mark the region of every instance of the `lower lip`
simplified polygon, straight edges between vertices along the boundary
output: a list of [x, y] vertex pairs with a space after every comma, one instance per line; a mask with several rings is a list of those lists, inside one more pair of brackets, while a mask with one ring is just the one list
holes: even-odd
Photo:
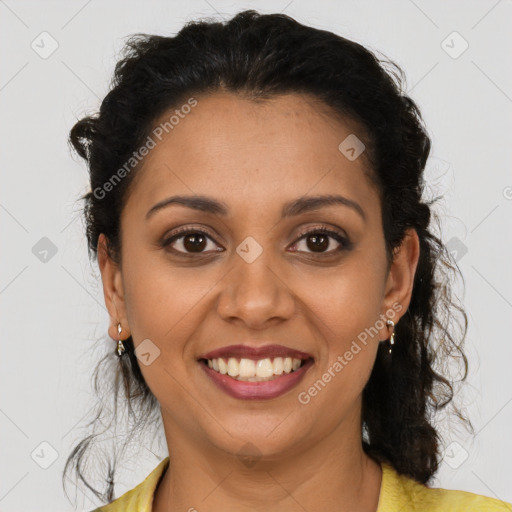
[[210, 368], [202, 361], [199, 363], [207, 374], [218, 387], [229, 395], [237, 399], [254, 400], [263, 400], [277, 397], [285, 393], [297, 385], [302, 379], [307, 371], [313, 364], [313, 359], [309, 359], [297, 370], [287, 374], [285, 373], [269, 381], [256, 382], [238, 381], [227, 375], [224, 375]]

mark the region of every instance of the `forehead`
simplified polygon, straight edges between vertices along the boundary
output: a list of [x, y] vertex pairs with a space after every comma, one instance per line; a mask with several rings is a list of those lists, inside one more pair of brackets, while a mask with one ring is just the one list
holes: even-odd
[[194, 107], [181, 110], [179, 106], [163, 114], [155, 124], [150, 136], [154, 143], [137, 175], [132, 192], [141, 208], [150, 206], [170, 195], [183, 193], [214, 196], [246, 211], [252, 207], [281, 207], [282, 203], [301, 196], [322, 193], [338, 193], [362, 203], [374, 202], [376, 196], [367, 174], [367, 161], [364, 154], [351, 161], [340, 149], [340, 144], [349, 137], [357, 136], [358, 128], [356, 124], [333, 117], [325, 104], [307, 95], [289, 94], [262, 101], [255, 101], [228, 93], [216, 93], [209, 96], [198, 96]]

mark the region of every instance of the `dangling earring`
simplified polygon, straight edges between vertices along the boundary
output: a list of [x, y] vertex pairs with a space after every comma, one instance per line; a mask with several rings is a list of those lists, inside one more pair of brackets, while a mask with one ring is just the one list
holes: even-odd
[[394, 328], [395, 324], [394, 323], [391, 319], [387, 319], [386, 323], [387, 325], [392, 327], [393, 329], [389, 341], [390, 346], [389, 350], [389, 354], [393, 353], [392, 352], [392, 348], [395, 342], [395, 335]]
[[[121, 339], [118, 339], [117, 350], [117, 354], [120, 358], [125, 352], [125, 347]], [[120, 338], [120, 336], [122, 329], [120, 322], [118, 325], [118, 334]]]

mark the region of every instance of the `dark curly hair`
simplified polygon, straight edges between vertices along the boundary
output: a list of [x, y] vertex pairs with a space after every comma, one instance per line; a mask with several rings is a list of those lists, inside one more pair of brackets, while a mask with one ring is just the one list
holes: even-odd
[[[387, 344], [380, 342], [374, 367], [362, 396], [363, 449], [376, 461], [387, 461], [399, 473], [426, 484], [439, 468], [441, 436], [434, 425], [434, 414], [453, 400], [455, 381], [448, 378], [447, 365], [453, 359], [462, 360], [464, 368], [463, 381], [468, 375], [468, 361], [461, 348], [467, 332], [467, 315], [452, 292], [453, 278], [462, 275], [432, 224], [440, 230], [439, 216], [430, 208], [438, 197], [426, 202], [423, 172], [432, 146], [416, 103], [405, 94], [405, 76], [399, 66], [352, 41], [332, 33], [306, 26], [283, 14], [260, 14], [252, 10], [240, 12], [227, 22], [205, 19], [187, 23], [175, 37], [141, 34], [130, 36], [116, 65], [110, 91], [104, 99], [98, 113], [80, 119], [71, 129], [69, 140], [75, 150], [89, 165], [91, 190], [79, 199], [85, 201], [84, 214], [90, 258], [97, 257], [98, 236], [104, 232], [110, 257], [120, 263], [120, 217], [140, 162], [109, 193], [107, 201], [98, 193], [149, 135], [157, 119], [164, 113], [181, 105], [189, 97], [228, 91], [257, 101], [289, 93], [303, 93], [324, 103], [332, 115], [355, 122], [360, 129], [372, 181], [379, 191], [388, 264], [401, 244], [408, 227], [416, 230], [421, 245], [410, 305], [395, 329], [398, 342], [389, 356]], [[141, 374], [131, 337], [124, 341], [128, 357], [116, 358], [111, 347], [94, 371], [95, 392], [100, 395], [100, 386], [110, 382], [104, 393], [114, 404], [110, 425], [102, 420], [111, 412], [102, 401], [88, 426], [102, 424], [107, 431], [117, 419], [119, 392], [135, 423], [126, 442], [136, 433], [161, 425], [159, 405]], [[113, 499], [115, 464], [107, 456], [106, 491], [95, 490], [82, 474], [82, 460], [101, 433], [92, 433], [77, 444], [65, 463], [64, 477], [72, 463], [81, 480], [97, 497], [109, 502]], [[471, 423], [452, 402], [457, 417], [472, 428]]]

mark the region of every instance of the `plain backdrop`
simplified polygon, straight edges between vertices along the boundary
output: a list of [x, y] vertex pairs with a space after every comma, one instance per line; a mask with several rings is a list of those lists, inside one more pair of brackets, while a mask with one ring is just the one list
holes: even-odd
[[[433, 486], [464, 490], [512, 501], [512, 380], [510, 366], [512, 359], [512, 283], [511, 260], [512, 206], [511, 140], [512, 136], [512, 69], [510, 65], [512, 6], [511, 1], [292, 1], [230, 2], [220, 0], [172, 1], [0, 1], [1, 66], [0, 81], [0, 164], [2, 183], [0, 190], [1, 254], [0, 293], [1, 315], [0, 396], [0, 512], [74, 510], [62, 491], [61, 472], [72, 445], [85, 434], [80, 425], [93, 401], [90, 376], [99, 356], [89, 350], [96, 339], [105, 335], [108, 322], [98, 271], [88, 260], [78, 197], [88, 190], [86, 165], [67, 146], [68, 132], [77, 119], [96, 110], [107, 92], [116, 58], [126, 36], [138, 32], [174, 35], [187, 20], [207, 16], [227, 19], [245, 7], [265, 12], [283, 12], [306, 24], [336, 32], [381, 53], [398, 63], [407, 72], [407, 93], [418, 103], [434, 144], [426, 175], [443, 195], [443, 240], [448, 243], [465, 278], [465, 291], [459, 290], [470, 320], [466, 346], [471, 371], [459, 399], [475, 427], [475, 438], [441, 420], [445, 447], [444, 458]], [[118, 496], [141, 481], [164, 455], [143, 448], [137, 463], [129, 465], [115, 490]], [[98, 503], [79, 486], [76, 491], [80, 510], [92, 510]]]

